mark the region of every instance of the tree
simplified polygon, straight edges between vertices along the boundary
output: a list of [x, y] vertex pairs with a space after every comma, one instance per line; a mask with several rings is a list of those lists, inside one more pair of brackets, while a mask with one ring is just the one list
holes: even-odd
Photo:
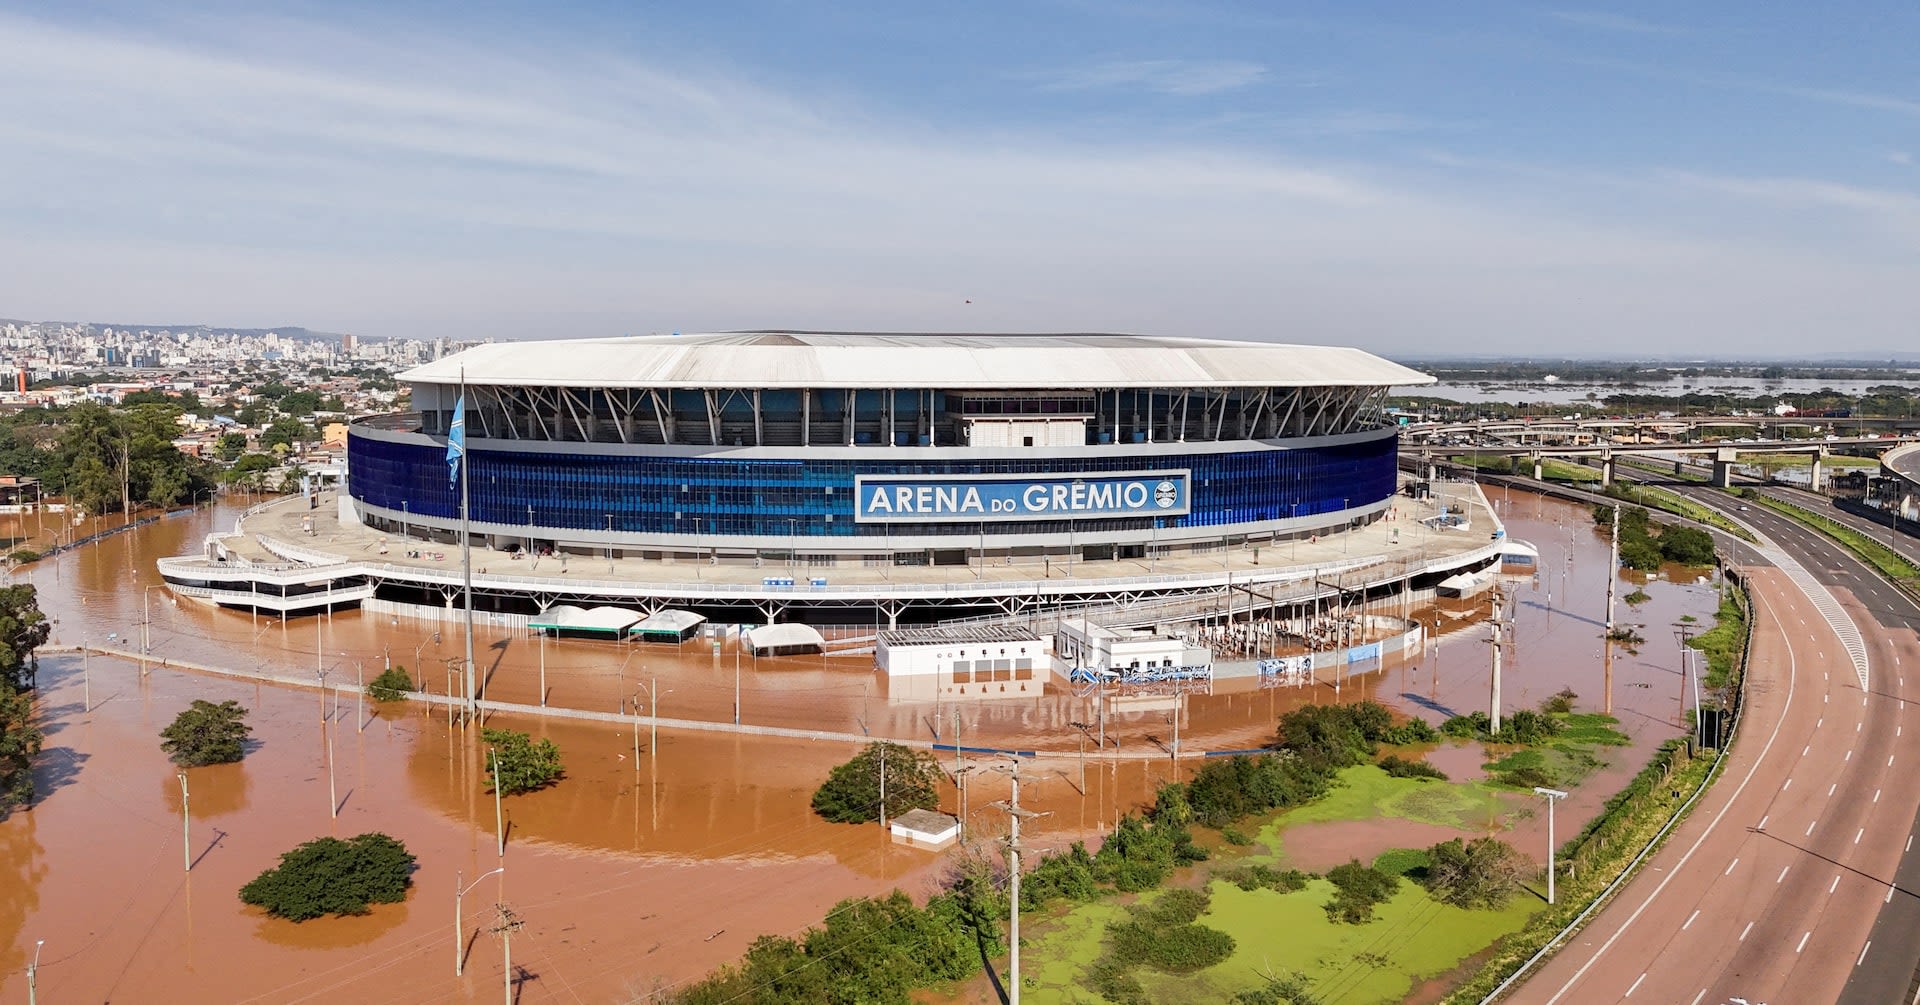
[[36, 586], [29, 584], [0, 587], [0, 687], [21, 692], [32, 687], [37, 664], [34, 650], [45, 643], [52, 627], [38, 607]]
[[559, 749], [550, 739], [543, 738], [535, 744], [528, 733], [506, 730], [482, 729], [482, 739], [489, 746], [487, 792], [497, 788], [505, 796], [538, 790], [554, 783], [564, 775]]
[[381, 833], [371, 831], [345, 841], [330, 837], [309, 841], [282, 855], [278, 866], [265, 870], [238, 892], [243, 903], [264, 908], [270, 915], [300, 922], [327, 915], [364, 915], [372, 903], [396, 903], [404, 901], [417, 860], [400, 841]]
[[245, 451], [247, 444], [247, 438], [245, 434], [236, 432], [230, 432], [222, 435], [217, 442], [215, 449], [216, 455], [220, 461], [231, 463], [240, 458]]
[[248, 712], [237, 701], [229, 700], [217, 704], [197, 699], [161, 732], [162, 748], [177, 765], [191, 767], [239, 761], [245, 756], [245, 745], [252, 729], [243, 721]]
[[0, 681], [0, 820], [5, 820], [15, 807], [30, 804], [35, 792], [31, 769], [32, 761], [42, 750], [43, 735], [33, 721], [33, 703], [29, 693], [15, 689], [8, 682]]
[[266, 449], [282, 444], [290, 447], [295, 443], [310, 439], [310, 429], [298, 419], [291, 416], [280, 416], [259, 437], [259, 444]]
[[1326, 878], [1336, 886], [1335, 898], [1324, 906], [1330, 920], [1352, 924], [1362, 924], [1372, 920], [1373, 906], [1391, 899], [1399, 883], [1399, 876], [1360, 863], [1357, 859], [1328, 871]]
[[385, 670], [366, 686], [368, 696], [381, 703], [401, 700], [413, 687], [413, 683], [403, 666], [396, 665]]
[[1429, 862], [1423, 884], [1437, 900], [1463, 908], [1499, 909], [1519, 889], [1524, 861], [1519, 852], [1506, 842], [1491, 838], [1479, 838], [1464, 842], [1457, 838], [1433, 846], [1428, 850]]
[[1714, 556], [1714, 543], [1710, 534], [1702, 529], [1683, 526], [1668, 526], [1663, 528], [1658, 541], [1659, 549], [1666, 559], [1683, 564], [1701, 566], [1713, 564]]
[[828, 779], [813, 795], [812, 806], [816, 813], [832, 822], [861, 823], [876, 820], [881, 812], [882, 774], [884, 770], [885, 816], [892, 818], [914, 809], [930, 809], [938, 804], [938, 784], [942, 777], [938, 763], [930, 753], [883, 741], [870, 744], [848, 761], [832, 769]]

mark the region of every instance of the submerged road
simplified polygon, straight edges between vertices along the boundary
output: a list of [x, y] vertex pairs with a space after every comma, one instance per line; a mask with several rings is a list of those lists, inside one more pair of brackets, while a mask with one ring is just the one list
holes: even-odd
[[1632, 883], [1509, 1001], [1535, 1003], [1642, 1002], [1718, 1005], [1733, 1001], [1907, 1003], [1920, 949], [1909, 934], [1920, 921], [1920, 858], [1911, 850], [1920, 804], [1920, 717], [1920, 675], [1909, 690], [1907, 670], [1920, 671], [1920, 607], [1841, 548], [1798, 523], [1707, 488], [1679, 488], [1682, 494], [1752, 524], [1829, 591], [1859, 629], [1871, 670], [1865, 690], [1833, 627], [1783, 569], [1749, 567], [1756, 609], [1744, 726], [1719, 780]]

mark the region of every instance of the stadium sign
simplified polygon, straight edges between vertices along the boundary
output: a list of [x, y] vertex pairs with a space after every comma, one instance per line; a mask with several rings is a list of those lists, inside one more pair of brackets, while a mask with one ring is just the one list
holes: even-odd
[[1190, 510], [1190, 476], [1185, 470], [1078, 475], [1006, 476], [901, 475], [856, 477], [856, 521], [863, 522], [1022, 521], [1184, 515]]

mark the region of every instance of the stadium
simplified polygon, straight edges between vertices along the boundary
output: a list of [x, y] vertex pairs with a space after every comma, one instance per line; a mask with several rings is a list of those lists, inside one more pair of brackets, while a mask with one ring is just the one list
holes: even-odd
[[[751, 332], [485, 344], [402, 373], [415, 411], [355, 421], [348, 438], [346, 487], [335, 499], [248, 516], [248, 533], [208, 543], [207, 554], [162, 568], [169, 582], [224, 605], [297, 612], [318, 601], [393, 604], [415, 615], [448, 609], [460, 568], [438, 546], [458, 544], [461, 487], [448, 475], [448, 434], [463, 386], [475, 610], [516, 622], [557, 605], [687, 609], [722, 623], [900, 624], [1015, 615], [1034, 607], [1213, 597], [1232, 584], [1299, 583], [1334, 567], [1380, 563], [1346, 541], [1337, 557], [1312, 557], [1395, 508], [1397, 431], [1382, 409], [1389, 387], [1431, 383], [1433, 378], [1353, 348], [1100, 334], [1003, 335]], [[243, 572], [222, 549], [259, 545], [285, 570]], [[1484, 548], [1445, 557], [1433, 551], [1420, 574], [1440, 574], [1489, 560]]]

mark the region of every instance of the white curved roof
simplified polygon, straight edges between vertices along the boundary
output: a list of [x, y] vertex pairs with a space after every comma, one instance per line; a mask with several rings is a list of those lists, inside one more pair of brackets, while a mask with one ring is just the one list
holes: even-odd
[[478, 346], [404, 372], [397, 379], [419, 384], [455, 384], [464, 368], [468, 383], [518, 386], [744, 388], [1039, 388], [1373, 386], [1430, 384], [1435, 378], [1355, 348], [1107, 334], [915, 334], [768, 331], [497, 343]]

